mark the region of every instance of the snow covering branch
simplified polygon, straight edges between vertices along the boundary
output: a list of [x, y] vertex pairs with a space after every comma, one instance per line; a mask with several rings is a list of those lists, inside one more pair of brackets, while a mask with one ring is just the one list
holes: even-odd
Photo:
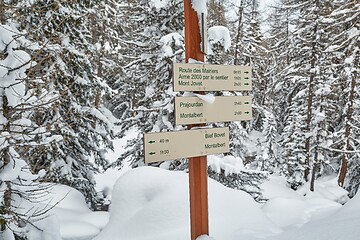
[[360, 151], [343, 150], [336, 149], [322, 146], [318, 146], [319, 148], [330, 151], [341, 153], [350, 153], [348, 154], [355, 153], [360, 153]]

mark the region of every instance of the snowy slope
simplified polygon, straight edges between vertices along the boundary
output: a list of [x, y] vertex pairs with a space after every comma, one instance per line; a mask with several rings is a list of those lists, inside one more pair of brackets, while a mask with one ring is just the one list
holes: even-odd
[[[44, 239], [49, 240], [182, 240], [190, 239], [189, 220], [188, 175], [183, 172], [174, 172], [152, 167], [142, 167], [129, 171], [119, 179], [114, 186], [112, 202], [110, 206], [110, 220], [108, 224], [108, 212], [93, 212], [89, 210], [80, 192], [67, 186], [56, 185], [39, 204], [55, 207], [50, 211], [50, 217], [36, 223], [42, 232], [29, 229], [30, 240]], [[355, 197], [343, 206], [334, 200], [343, 199], [344, 192], [338, 187], [333, 179], [318, 179], [317, 192], [310, 194], [302, 188], [297, 192], [289, 189], [284, 178], [271, 176], [269, 181], [263, 184], [264, 194], [269, 200], [263, 205], [257, 203], [245, 192], [227, 188], [209, 178], [209, 202], [210, 238], [202, 235], [201, 240], [237, 240], [241, 239], [252, 240], [307, 240], [311, 239], [322, 240], [358, 240], [359, 230], [357, 226], [360, 221], [360, 196]]]
[[[360, 197], [355, 198], [348, 203], [344, 207], [334, 200], [342, 199], [344, 194], [332, 179], [319, 180], [318, 188], [319, 194], [310, 194], [303, 190], [296, 192], [288, 188], [285, 179], [278, 177], [271, 177], [269, 182], [263, 183], [264, 194], [270, 200], [263, 205], [257, 203], [245, 192], [227, 188], [209, 178], [209, 204], [210, 238], [204, 236], [199, 239], [232, 240], [242, 239], [251, 240], [265, 239], [270, 240], [306, 240], [311, 239], [322, 240], [341, 239], [354, 240], [359, 238], [355, 226], [360, 220]], [[174, 172], [152, 167], [142, 167], [129, 171], [118, 180], [114, 187], [112, 202], [110, 206], [110, 222], [94, 240], [120, 239], [125, 240], [179, 240], [190, 239], [189, 220], [188, 175], [183, 172]], [[339, 237], [343, 235], [347, 238]]]
[[360, 239], [360, 230], [359, 226], [360, 220], [360, 194], [358, 194], [343, 207], [335, 213], [327, 218], [320, 219], [309, 222], [300, 228], [294, 228], [278, 236], [267, 239], [269, 240], [307, 240], [311, 239], [322, 240], [356, 240]]
[[[136, 240], [140, 239], [157, 240], [180, 240], [189, 239], [189, 211], [188, 188], [188, 174], [181, 172], [172, 172], [158, 168], [146, 167], [142, 167], [130, 171], [120, 178], [115, 185], [110, 210], [110, 221], [108, 225], [98, 236], [95, 240], [119, 239], [124, 240]], [[227, 240], [238, 239], [240, 235], [249, 239], [254, 236], [261, 237], [269, 236], [280, 232], [280, 229], [268, 219], [262, 211], [260, 206], [246, 193], [240, 191], [227, 188], [212, 180], [209, 180], [209, 216], [211, 236], [217, 239]]]

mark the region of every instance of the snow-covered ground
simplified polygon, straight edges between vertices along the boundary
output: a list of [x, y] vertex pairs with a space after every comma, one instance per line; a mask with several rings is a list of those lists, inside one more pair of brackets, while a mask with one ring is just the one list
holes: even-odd
[[[109, 212], [91, 212], [88, 208], [83, 197], [78, 191], [66, 186], [58, 185], [48, 194], [47, 199], [51, 199], [50, 206], [57, 205], [51, 210], [49, 219], [38, 222], [37, 226], [44, 230], [41, 237], [34, 232], [32, 240], [44, 239], [49, 240], [177, 240], [190, 239], [189, 218], [188, 174], [184, 172], [177, 172], [151, 167], [143, 167], [135, 169], [127, 167], [120, 170], [113, 169], [96, 176], [97, 186], [98, 191], [109, 191], [111, 203]], [[297, 191], [291, 190], [283, 177], [271, 176], [269, 180], [262, 184], [264, 198], [269, 200], [263, 204], [256, 203], [250, 195], [242, 191], [228, 188], [213, 180], [209, 179], [209, 214], [210, 236], [200, 236], [198, 240], [237, 240], [241, 239], [254, 240], [264, 239], [271, 240], [306, 240], [310, 239], [323, 240], [336, 240], [340, 239], [357, 240], [360, 232], [356, 226], [360, 220], [360, 195], [348, 201], [345, 190], [337, 186], [336, 176], [330, 176], [318, 179], [316, 183], [316, 189], [314, 193], [309, 191], [309, 186], [304, 186]], [[108, 154], [108, 159], [113, 162], [120, 155], [127, 140], [133, 137], [138, 133], [134, 130], [130, 130], [125, 139], [118, 140], [115, 144], [115, 151]], [[219, 160], [217, 156], [210, 156], [208, 164], [213, 165]], [[239, 168], [244, 167], [240, 163]]]
[[[356, 196], [343, 205], [339, 204], [347, 201], [346, 192], [337, 187], [335, 176], [317, 180], [317, 192], [312, 194], [304, 188], [296, 192], [288, 188], [284, 179], [280, 177], [272, 177], [262, 185], [265, 197], [270, 199], [264, 204], [259, 204], [243, 191], [226, 188], [216, 181], [209, 179], [209, 209], [210, 237], [202, 236], [200, 240], [236, 240], [240, 239], [255, 240], [263, 239], [272, 240], [306, 240], [310, 239], [323, 240], [355, 240], [359, 239], [360, 230], [357, 226], [360, 221], [360, 195]], [[175, 172], [153, 167], [142, 167], [128, 171], [116, 181], [113, 190], [112, 202], [109, 213], [105, 212], [91, 212], [87, 207], [81, 194], [75, 190], [65, 186], [56, 186], [50, 195], [52, 199], [51, 206], [66, 196], [51, 212], [52, 216], [45, 224], [39, 225], [52, 232], [52, 238], [44, 238], [59, 240], [54, 233], [54, 227], [49, 222], [60, 223], [59, 235], [65, 240], [160, 240], [179, 240], [190, 239], [189, 221], [188, 174], [183, 172]]]
[[[88, 208], [82, 195], [76, 190], [66, 186], [57, 185], [49, 193], [44, 201], [50, 206], [55, 206], [49, 213], [50, 217], [37, 223], [38, 227], [44, 230], [40, 235], [34, 231], [32, 240], [44, 239], [49, 240], [177, 240], [190, 239], [189, 218], [188, 174], [184, 172], [177, 172], [151, 167], [144, 167], [133, 169], [127, 167], [120, 170], [114, 169], [96, 176], [99, 191], [105, 190], [110, 192], [111, 203], [109, 212], [91, 212]], [[346, 191], [337, 186], [336, 176], [329, 176], [321, 178], [316, 181], [316, 188], [314, 193], [309, 191], [309, 186], [304, 186], [297, 191], [291, 190], [283, 177], [271, 176], [269, 180], [262, 184], [264, 198], [269, 200], [263, 204], [255, 202], [250, 195], [242, 191], [228, 188], [213, 180], [209, 179], [209, 214], [210, 236], [201, 236], [198, 240], [237, 240], [241, 239], [252, 240], [266, 239], [271, 240], [307, 240], [311, 239], [322, 240], [340, 239], [353, 240], [358, 239], [360, 231], [357, 225], [360, 221], [360, 195], [349, 201]], [[114, 161], [121, 152], [127, 140], [134, 137], [137, 132], [131, 129], [126, 139], [115, 142], [116, 150], [107, 156], [110, 161]], [[213, 165], [219, 160], [218, 156], [210, 156], [208, 164]], [[244, 168], [241, 163], [237, 168]], [[225, 164], [230, 160], [223, 159]]]

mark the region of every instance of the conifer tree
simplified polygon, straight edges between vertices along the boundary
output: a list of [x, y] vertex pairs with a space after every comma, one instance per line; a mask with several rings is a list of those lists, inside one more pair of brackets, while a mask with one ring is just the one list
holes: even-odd
[[286, 6], [290, 0], [283, 0], [276, 6], [272, 6], [271, 14], [268, 16], [269, 26], [267, 41], [269, 44], [269, 49], [272, 61], [270, 64], [270, 68], [267, 74], [271, 80], [270, 87], [270, 98], [273, 102], [273, 110], [276, 121], [278, 131], [281, 132], [284, 126], [285, 113], [293, 96], [292, 86], [286, 74], [286, 70], [290, 62], [290, 42], [292, 37], [291, 24], [291, 19], [293, 15], [291, 9], [287, 8]]
[[358, 171], [359, 167], [359, 128], [360, 121], [359, 102], [360, 97], [358, 76], [359, 76], [360, 53], [359, 44], [360, 36], [359, 32], [360, 26], [360, 16], [359, 12], [360, 8], [360, 2], [349, 0], [338, 3], [337, 8], [323, 21], [334, 26], [331, 30], [332, 35], [336, 37], [328, 44], [326, 52], [331, 54], [333, 61], [337, 63], [333, 69], [334, 75], [336, 76], [334, 84], [337, 88], [338, 102], [342, 106], [338, 110], [340, 114], [339, 120], [340, 124], [336, 126], [335, 141], [331, 148], [335, 148], [340, 155], [340, 166], [338, 182], [340, 186], [344, 186], [349, 191], [350, 196], [354, 196], [360, 184]]
[[42, 113], [44, 116], [52, 108], [55, 103], [55, 96], [43, 86], [46, 84], [40, 79], [34, 79], [28, 76], [30, 69], [35, 63], [25, 49], [33, 44], [25, 38], [27, 32], [19, 32], [12, 22], [0, 26], [0, 146], [0, 239], [14, 239], [14, 235], [26, 240], [26, 232], [39, 220], [46, 216], [47, 207], [39, 209], [36, 205], [36, 198], [40, 197], [49, 187], [49, 185], [39, 183], [39, 179], [45, 174], [45, 170], [39, 171], [33, 171], [32, 159], [27, 156], [24, 152], [32, 150], [35, 145], [45, 148], [49, 148], [51, 144], [54, 144], [59, 140], [50, 134], [46, 124], [39, 124], [33, 116]]
[[38, 145], [27, 151], [23, 152], [30, 161], [34, 173], [45, 169], [46, 173], [42, 180], [66, 184], [80, 190], [85, 196], [87, 201], [95, 208], [97, 197], [94, 187], [93, 173], [98, 171], [98, 167], [105, 167], [108, 163], [104, 156], [106, 148], [111, 148], [111, 123], [108, 119], [108, 112], [102, 103], [102, 95], [108, 94], [108, 88], [101, 78], [97, 75], [96, 70], [90, 60], [95, 48], [91, 43], [91, 32], [89, 28], [89, 21], [95, 2], [91, 1], [61, 2], [45, 1], [18, 1], [15, 6], [14, 19], [20, 23], [20, 28], [28, 31], [28, 38], [37, 45], [39, 49], [29, 49], [30, 56], [38, 63], [30, 69], [30, 77], [43, 80], [46, 84], [46, 88], [54, 92], [57, 97], [57, 102], [46, 115], [36, 114], [36, 121], [47, 126], [51, 136], [60, 141], [54, 141], [48, 148]]
[[228, 25], [225, 23], [227, 23], [225, 11], [225, 0], [209, 0], [207, 5], [208, 11], [207, 22], [209, 27], [216, 26], [224, 26]]
[[[318, 170], [320, 159], [324, 155], [321, 151], [319, 145], [324, 139], [319, 140], [323, 135], [322, 131], [326, 131], [326, 123], [320, 119], [325, 120], [325, 112], [324, 104], [326, 101], [328, 91], [323, 91], [327, 85], [326, 79], [322, 75], [322, 64], [325, 58], [322, 54], [324, 46], [324, 41], [321, 36], [322, 28], [320, 21], [320, 17], [327, 14], [326, 1], [307, 1], [300, 5], [294, 5], [294, 12], [298, 12], [301, 17], [296, 19], [296, 29], [291, 46], [292, 51], [291, 56], [291, 61], [287, 71], [289, 79], [293, 85], [293, 96], [289, 104], [301, 109], [295, 111], [301, 112], [306, 109], [305, 113], [306, 118], [302, 125], [306, 127], [300, 131], [305, 131], [305, 164], [304, 180], [309, 181], [309, 174], [312, 170], [310, 189], [314, 191], [314, 181]], [[297, 144], [296, 148], [301, 149], [302, 147]], [[296, 0], [291, 2], [295, 4]], [[303, 100], [306, 96], [306, 101]]]
[[143, 133], [165, 131], [174, 129], [173, 103], [172, 86], [172, 62], [181, 62], [183, 58], [183, 40], [180, 34], [183, 27], [183, 2], [179, 0], [173, 0], [162, 6], [153, 6], [151, 2], [144, 1], [138, 2], [129, 2], [124, 10], [124, 16], [129, 23], [126, 28], [124, 33], [125, 43], [122, 54], [123, 56], [123, 68], [125, 75], [121, 83], [118, 90], [125, 94], [118, 99], [116, 108], [122, 111], [120, 137], [124, 135], [129, 128], [136, 127], [139, 131], [139, 135], [127, 144], [125, 153], [120, 156], [117, 162], [113, 164], [119, 166], [124, 162], [129, 161], [133, 167], [144, 165], [143, 146]]

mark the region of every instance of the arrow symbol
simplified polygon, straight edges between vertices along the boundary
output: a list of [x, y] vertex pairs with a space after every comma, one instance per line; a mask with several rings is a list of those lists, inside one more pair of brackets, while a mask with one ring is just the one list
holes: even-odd
[[244, 83], [244, 85], [248, 86], [250, 84], [248, 83]]
[[152, 144], [156, 142], [153, 140], [151, 140], [147, 143]]
[[249, 102], [245, 102], [244, 104], [249, 104]]
[[249, 114], [251, 112], [244, 112], [245, 114]]
[[249, 71], [244, 71], [244, 73], [249, 74]]
[[250, 77], [245, 77], [243, 78], [248, 80], [249, 78]]
[[153, 155], [157, 153], [154, 152], [150, 152], [149, 155]]

